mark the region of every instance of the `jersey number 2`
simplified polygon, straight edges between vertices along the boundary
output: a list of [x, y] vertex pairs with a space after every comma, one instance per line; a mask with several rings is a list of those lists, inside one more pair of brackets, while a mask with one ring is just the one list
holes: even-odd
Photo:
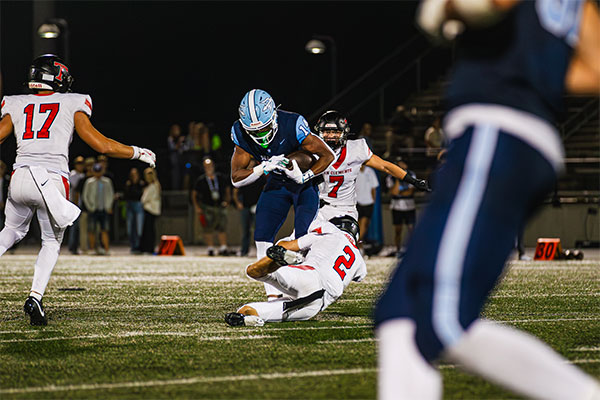
[[334, 186], [330, 192], [328, 193], [328, 197], [333, 198], [337, 198], [337, 193], [344, 181], [344, 176], [329, 176], [329, 181], [334, 184]]
[[355, 254], [349, 246], [344, 246], [343, 250], [348, 256], [348, 260], [344, 255], [340, 255], [336, 260], [334, 264], [333, 268], [338, 274], [343, 281], [347, 273], [340, 268], [342, 265], [349, 270], [352, 266], [355, 260]]
[[[50, 133], [49, 130], [51, 126], [54, 121], [59, 110], [59, 103], [50, 103], [48, 104], [40, 104], [39, 111], [41, 113], [49, 113], [41, 129], [37, 133], [37, 138], [49, 138]], [[29, 104], [24, 108], [24, 112], [26, 116], [25, 129], [23, 136], [23, 140], [33, 139], [34, 135], [34, 132], [32, 128], [35, 108], [35, 104]]]

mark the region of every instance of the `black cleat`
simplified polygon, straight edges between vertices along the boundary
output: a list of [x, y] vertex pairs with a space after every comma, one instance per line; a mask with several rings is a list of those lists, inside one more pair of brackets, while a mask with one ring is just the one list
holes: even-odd
[[30, 316], [30, 324], [36, 326], [43, 326], [47, 325], [47, 318], [44, 311], [41, 299], [39, 302], [35, 297], [29, 296], [26, 301], [24, 305], [24, 312]]
[[244, 320], [244, 315], [240, 313], [234, 312], [230, 312], [225, 315], [225, 321], [228, 325], [233, 326], [243, 326], [245, 325]]

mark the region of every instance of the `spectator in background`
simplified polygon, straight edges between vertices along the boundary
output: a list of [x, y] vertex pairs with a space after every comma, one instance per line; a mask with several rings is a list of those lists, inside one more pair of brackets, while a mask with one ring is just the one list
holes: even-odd
[[396, 144], [403, 148], [410, 149], [415, 148], [415, 139], [413, 133], [415, 123], [418, 111], [414, 106], [410, 110], [403, 105], [399, 105], [389, 122], [391, 130], [386, 132], [386, 151], [383, 156], [385, 158], [389, 158], [394, 155], [394, 144]]
[[114, 186], [114, 175], [109, 169], [108, 161], [108, 157], [104, 154], [100, 154], [97, 158], [97, 162], [101, 164], [103, 168], [103, 176], [106, 178], [110, 179], [113, 184], [113, 188]]
[[[406, 226], [407, 234], [408, 238], [412, 232], [416, 217], [416, 210], [414, 198], [415, 187], [388, 175], [386, 178], [386, 185], [391, 196], [390, 207], [392, 214], [395, 236], [395, 242], [396, 250], [388, 254], [388, 256], [395, 256], [399, 257], [403, 256], [404, 250], [402, 239], [403, 226]], [[415, 173], [409, 170], [407, 164], [403, 161], [397, 160], [396, 164], [413, 177], [416, 177]]]
[[144, 181], [140, 179], [139, 169], [135, 168], [131, 168], [129, 175], [129, 178], [126, 182], [123, 194], [123, 198], [126, 202], [126, 211], [127, 231], [130, 242], [130, 252], [136, 254], [140, 253], [140, 242], [142, 235], [144, 224], [144, 209], [141, 200], [145, 185]]
[[7, 164], [0, 160], [0, 229], [4, 227], [5, 217], [5, 210], [6, 202], [8, 194], [8, 188], [10, 180], [10, 176], [7, 173]]
[[109, 217], [112, 213], [114, 197], [114, 188], [111, 180], [104, 176], [104, 167], [99, 163], [95, 163], [92, 169], [94, 175], [85, 181], [82, 195], [84, 203], [89, 213], [88, 230], [88, 237], [90, 249], [96, 249], [96, 230], [100, 229], [101, 246], [97, 250], [97, 254], [104, 255], [109, 255]]
[[255, 221], [256, 207], [259, 197], [266, 182], [266, 178], [262, 177], [259, 180], [249, 185], [233, 189], [233, 200], [238, 210], [240, 210], [242, 227], [242, 241], [240, 253], [240, 256], [247, 256], [249, 251], [249, 246], [251, 238], [251, 230], [253, 230]]
[[208, 249], [208, 256], [215, 256], [213, 234], [217, 233], [218, 240], [220, 246], [218, 254], [225, 256], [229, 255], [227, 248], [227, 238], [226, 234], [227, 220], [227, 208], [230, 202], [231, 194], [230, 182], [229, 177], [219, 172], [215, 172], [215, 166], [213, 160], [209, 158], [205, 158], [203, 162], [204, 174], [197, 179], [192, 192], [192, 200], [197, 214], [203, 226], [205, 239]]
[[144, 220], [143, 231], [140, 244], [140, 252], [149, 253], [153, 254], [155, 250], [156, 240], [156, 218], [161, 215], [161, 186], [156, 175], [155, 169], [151, 168], [146, 168], [144, 171], [144, 176], [146, 184], [141, 197], [141, 201], [144, 211]]
[[[86, 178], [84, 159], [82, 156], [77, 156], [74, 160], [74, 169], [70, 171], [69, 178], [69, 200], [76, 205], [80, 205], [81, 190], [82, 186], [78, 185]], [[74, 221], [73, 225], [68, 228], [68, 245], [69, 251], [73, 254], [78, 254], [80, 241], [80, 216]]]
[[79, 221], [79, 230], [80, 234], [79, 239], [79, 245], [82, 252], [85, 253], [89, 248], [89, 240], [88, 227], [89, 213], [83, 200], [83, 189], [87, 180], [93, 177], [93, 167], [96, 161], [94, 157], [89, 157], [84, 160], [84, 171], [85, 175], [84, 178], [80, 179], [76, 189], [79, 194], [79, 200], [77, 205], [81, 208], [81, 213], [78, 219]]
[[444, 143], [444, 136], [443, 131], [441, 125], [441, 118], [437, 117], [429, 128], [425, 132], [424, 137], [426, 148], [426, 157], [437, 157], [437, 155]]
[[170, 188], [173, 190], [181, 190], [182, 186], [183, 153], [185, 149], [185, 137], [181, 135], [181, 128], [179, 124], [174, 124], [170, 127], [167, 141], [168, 147], [170, 175]]
[[369, 123], [364, 123], [362, 126], [358, 136], [359, 139], [364, 138], [367, 144], [370, 149], [373, 149], [372, 137], [373, 126]]
[[[362, 251], [362, 243], [367, 233], [376, 197], [376, 190], [379, 186], [379, 182], [375, 170], [363, 164], [361, 167], [356, 179], [356, 197], [359, 220], [358, 220], [360, 229], [359, 246]], [[393, 178], [390, 174], [388, 176]]]

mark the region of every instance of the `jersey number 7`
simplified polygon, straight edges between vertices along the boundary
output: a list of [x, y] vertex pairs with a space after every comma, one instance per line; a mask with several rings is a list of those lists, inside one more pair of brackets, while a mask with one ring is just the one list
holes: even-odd
[[343, 250], [349, 258], [347, 260], [344, 255], [340, 255], [336, 260], [334, 264], [333, 268], [338, 274], [342, 280], [345, 278], [346, 274], [347, 273], [340, 268], [342, 264], [346, 269], [350, 270], [354, 262], [356, 257], [352, 249], [348, 246], [344, 246]]
[[334, 183], [335, 185], [332, 189], [328, 194], [328, 197], [333, 198], [337, 198], [337, 193], [344, 181], [344, 177], [343, 175], [341, 176], [329, 176], [329, 179], [330, 183]]
[[[37, 133], [37, 138], [49, 138], [50, 133], [49, 130], [57, 115], [59, 110], [59, 103], [50, 103], [46, 104], [40, 104], [39, 111], [41, 113], [49, 113], [41, 129]], [[23, 109], [26, 116], [25, 129], [23, 136], [23, 140], [33, 139], [34, 133], [32, 128], [35, 108], [35, 104], [29, 104]]]

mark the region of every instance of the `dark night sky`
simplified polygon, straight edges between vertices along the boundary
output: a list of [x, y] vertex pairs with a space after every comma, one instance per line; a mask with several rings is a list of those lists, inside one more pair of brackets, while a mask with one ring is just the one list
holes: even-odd
[[[266, 89], [283, 108], [309, 115], [330, 98], [330, 67], [328, 54], [314, 56], [305, 52], [304, 46], [314, 33], [334, 36], [338, 47], [338, 87], [343, 88], [374, 65], [383, 57], [417, 32], [413, 20], [416, 2], [248, 2], [56, 2], [56, 16], [67, 19], [70, 27], [70, 67], [75, 80], [73, 91], [90, 94], [94, 101], [93, 123], [107, 135], [122, 141], [150, 147], [164, 147], [167, 128], [173, 121], [186, 125], [189, 120], [213, 122], [216, 130], [226, 133], [237, 116], [237, 107], [244, 93], [254, 87]], [[1, 61], [4, 94], [15, 94], [20, 91], [27, 67], [32, 58], [32, 2], [1, 2]], [[76, 141], [72, 149], [91, 152]]]

